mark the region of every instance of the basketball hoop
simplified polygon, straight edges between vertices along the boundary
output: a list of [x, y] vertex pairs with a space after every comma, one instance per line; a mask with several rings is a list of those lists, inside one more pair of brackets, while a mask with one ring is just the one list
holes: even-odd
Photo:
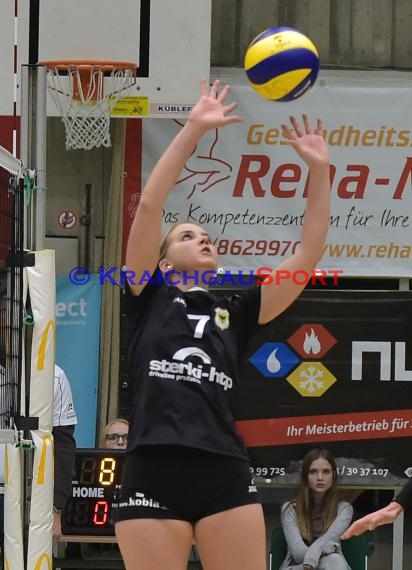
[[38, 64], [47, 66], [48, 84], [48, 90], [54, 102], [61, 114], [66, 133], [66, 149], [90, 149], [102, 146], [107, 147], [111, 146], [109, 130], [111, 111], [121, 96], [125, 96], [135, 81], [137, 65], [133, 63], [121, 61], [96, 61], [62, 60], [60, 61], [43, 61]]

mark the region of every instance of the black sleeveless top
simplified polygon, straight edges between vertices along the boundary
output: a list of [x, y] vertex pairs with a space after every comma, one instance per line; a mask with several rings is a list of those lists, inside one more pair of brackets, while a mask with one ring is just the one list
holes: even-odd
[[238, 294], [225, 297], [218, 297], [197, 287], [184, 293], [174, 286], [147, 284], [139, 297], [126, 293], [126, 306], [128, 337], [128, 369], [131, 388], [131, 422], [129, 430], [128, 450], [144, 445], [181, 445], [247, 459], [243, 442], [234, 425], [233, 409], [236, 391], [238, 387], [239, 369], [249, 338], [258, 327], [261, 294], [260, 287], [256, 286]]

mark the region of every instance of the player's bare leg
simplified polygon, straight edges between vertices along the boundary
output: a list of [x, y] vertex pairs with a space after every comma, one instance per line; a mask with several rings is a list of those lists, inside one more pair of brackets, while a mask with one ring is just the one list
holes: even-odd
[[198, 522], [195, 527], [195, 542], [201, 558], [203, 570], [266, 570], [266, 550], [264, 518], [261, 504], [252, 504], [239, 507], [206, 517]]

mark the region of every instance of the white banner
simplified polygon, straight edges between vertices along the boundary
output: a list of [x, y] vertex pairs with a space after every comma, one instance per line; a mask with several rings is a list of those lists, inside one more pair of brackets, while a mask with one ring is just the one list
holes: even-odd
[[[281, 124], [287, 122], [289, 115], [307, 112], [314, 122], [319, 115], [324, 119], [325, 135], [331, 152], [332, 206], [329, 231], [320, 268], [326, 271], [341, 271], [344, 276], [412, 277], [412, 133], [411, 128], [412, 88], [410, 79], [363, 74], [334, 74], [320, 79], [313, 90], [299, 100], [288, 103], [271, 103], [260, 98], [247, 84], [240, 71], [238, 80], [232, 81], [231, 99], [239, 103], [238, 111], [244, 118], [243, 123], [206, 134], [187, 162], [176, 187], [170, 195], [164, 210], [164, 226], [186, 220], [202, 224], [216, 241], [221, 265], [228, 271], [255, 271], [260, 267], [275, 267], [298, 247], [306, 200], [308, 169], [295, 152], [282, 140]], [[150, 119], [143, 124], [143, 183], [147, 177], [158, 158], [181, 127], [176, 121]]]

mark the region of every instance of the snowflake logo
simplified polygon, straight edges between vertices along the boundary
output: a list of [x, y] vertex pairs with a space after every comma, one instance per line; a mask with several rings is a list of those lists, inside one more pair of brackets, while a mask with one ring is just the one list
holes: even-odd
[[317, 370], [315, 366], [311, 365], [305, 370], [300, 370], [300, 377], [307, 379], [300, 382], [301, 389], [306, 390], [311, 393], [323, 388], [324, 385], [322, 381], [318, 380], [318, 378], [322, 378], [324, 374], [322, 370]]
[[304, 397], [320, 397], [336, 382], [336, 378], [332, 374], [321, 362], [303, 362], [287, 377], [287, 381]]

